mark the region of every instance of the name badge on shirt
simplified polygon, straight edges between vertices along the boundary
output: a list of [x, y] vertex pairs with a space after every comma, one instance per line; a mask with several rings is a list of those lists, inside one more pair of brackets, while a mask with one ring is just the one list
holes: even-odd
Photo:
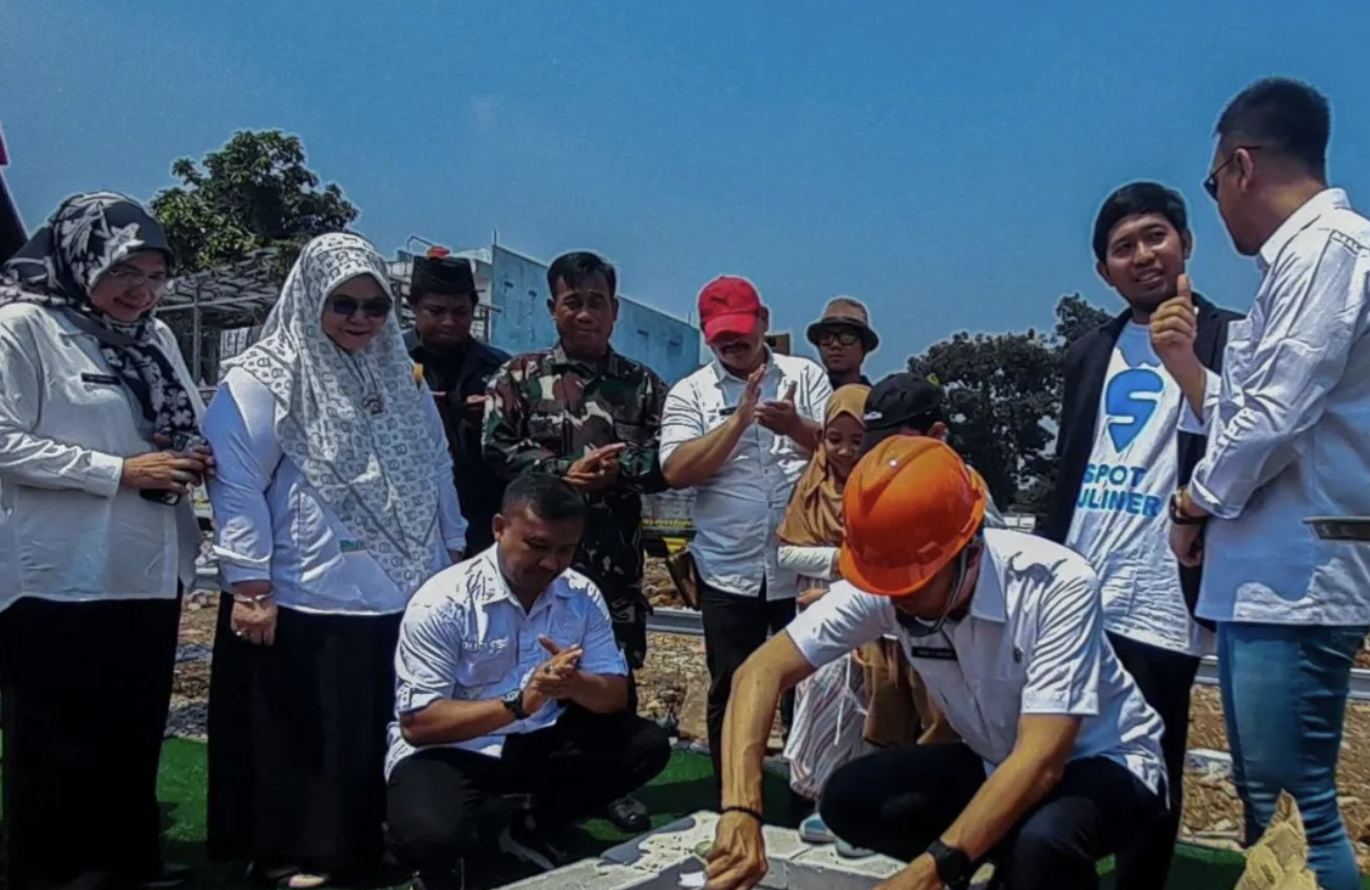
[[121, 382], [120, 378], [114, 375], [91, 373], [86, 373], [82, 372], [81, 377], [82, 382], [109, 385], [119, 385]]
[[362, 543], [357, 541], [343, 540], [340, 543], [340, 551], [345, 554], [350, 553], [361, 552], [366, 549]]
[[955, 650], [951, 648], [937, 647], [913, 646], [909, 650], [910, 658], [915, 659], [920, 659], [958, 661]]

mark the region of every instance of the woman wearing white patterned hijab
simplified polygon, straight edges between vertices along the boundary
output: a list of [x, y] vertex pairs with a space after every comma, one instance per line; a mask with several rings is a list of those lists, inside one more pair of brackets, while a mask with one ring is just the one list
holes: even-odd
[[203, 407], [169, 328], [151, 315], [166, 291], [171, 254], [164, 232], [144, 206], [118, 193], [94, 192], [68, 197], [0, 272], [0, 510], [10, 572], [0, 582], [0, 695], [3, 699], [4, 791], [11, 886], [131, 886], [186, 878], [185, 871], [163, 866], [155, 784], [173, 682], [182, 586], [193, 582], [201, 536], [186, 490], [213, 465], [208, 452], [194, 444]]
[[215, 859], [251, 861], [257, 875], [296, 890], [320, 886], [340, 871], [364, 869], [380, 857], [385, 800], [382, 771], [386, 725], [393, 711], [393, 657], [400, 619], [412, 593], [465, 549], [465, 538], [445, 436], [435, 405], [417, 383], [397, 323], [384, 262], [369, 243], [354, 234], [329, 234], [313, 239], [299, 255], [257, 344], [226, 364], [228, 372], [206, 415], [205, 433], [216, 453], [220, 472], [209, 490], [216, 523], [215, 551], [228, 591], [222, 600], [211, 689], [210, 852]]

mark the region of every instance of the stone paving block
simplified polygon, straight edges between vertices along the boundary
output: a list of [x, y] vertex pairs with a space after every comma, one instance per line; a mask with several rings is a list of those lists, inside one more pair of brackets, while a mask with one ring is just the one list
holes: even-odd
[[883, 856], [876, 856], [863, 859], [847, 859], [837, 855], [835, 845], [812, 846], [790, 860], [788, 869], [790, 877], [787, 890], [868, 890], [901, 870], [905, 864]]

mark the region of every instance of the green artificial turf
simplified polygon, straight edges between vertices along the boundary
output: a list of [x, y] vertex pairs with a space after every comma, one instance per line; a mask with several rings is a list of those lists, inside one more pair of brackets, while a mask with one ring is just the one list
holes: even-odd
[[[169, 859], [197, 866], [196, 888], [247, 888], [240, 869], [205, 863], [207, 769], [205, 745], [187, 740], [169, 740], [164, 748], [159, 789], [167, 825], [167, 854]], [[696, 754], [678, 751], [660, 777], [637, 795], [653, 814], [654, 827], [711, 806], [712, 788], [709, 758]], [[1224, 890], [1233, 886], [1242, 872], [1242, 858], [1234, 853], [1181, 846], [1174, 864], [1167, 890]], [[468, 874], [469, 886], [491, 887], [527, 876], [532, 872], [495, 854]], [[576, 837], [574, 852], [581, 856], [592, 856], [628, 838], [606, 822], [597, 819], [586, 824]], [[789, 796], [780, 776], [767, 774], [768, 822], [794, 826], [799, 816], [786, 806]], [[408, 886], [403, 875], [394, 874], [374, 886]], [[1112, 880], [1106, 876], [1102, 886], [1112, 888]], [[1370, 890], [1370, 878], [1361, 885]]]

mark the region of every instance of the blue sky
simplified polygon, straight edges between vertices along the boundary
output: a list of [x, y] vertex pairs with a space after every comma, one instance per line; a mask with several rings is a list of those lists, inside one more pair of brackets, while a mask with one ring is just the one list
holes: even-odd
[[996, 331], [1049, 327], [1056, 298], [1074, 290], [1111, 309], [1117, 298], [1095, 278], [1088, 240], [1093, 216], [1107, 191], [1134, 178], [1155, 178], [1180, 188], [1189, 200], [1198, 244], [1192, 270], [1198, 288], [1235, 309], [1248, 307], [1257, 277], [1249, 261], [1237, 257], [1200, 185], [1210, 160], [1212, 125], [1223, 104], [1249, 81], [1271, 73], [1303, 77], [1328, 92], [1334, 107], [1332, 178], [1369, 203], [1370, 99], [1362, 58], [1370, 3], [1188, 2], [920, 3], [574, 2], [428, 2], [144, 0], [136, 5], [78, 0], [5, 0], [0, 49], [0, 118], [13, 160], [6, 176], [31, 227], [70, 191], [109, 187], [147, 198], [168, 184], [171, 160], [216, 148], [237, 128], [279, 127], [303, 136], [312, 166], [363, 209], [358, 228], [389, 254], [413, 232], [458, 248], [486, 245], [497, 228], [500, 242], [543, 259], [581, 246], [599, 250], [619, 264], [624, 293], [684, 316], [705, 281], [720, 273], [748, 274], [774, 309], [778, 327], [800, 331], [829, 297], [845, 292], [866, 300], [885, 341], [868, 368], [880, 374], [957, 329]]

